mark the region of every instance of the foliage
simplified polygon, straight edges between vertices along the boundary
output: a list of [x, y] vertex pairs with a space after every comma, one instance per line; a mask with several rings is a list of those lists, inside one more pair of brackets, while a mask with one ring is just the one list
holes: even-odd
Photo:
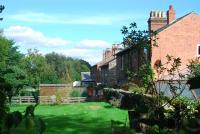
[[[0, 12], [1, 14], [4, 9], [6, 7], [4, 5], [0, 5]], [[0, 21], [4, 19], [2, 18], [0, 18]]]
[[183, 117], [189, 119], [187, 118], [191, 118], [200, 117], [200, 115], [198, 115], [199, 113], [200, 104], [200, 100], [192, 100], [186, 97], [182, 97], [180, 96], [176, 98], [172, 101], [171, 102], [170, 104], [174, 106], [176, 105], [180, 105], [181, 107], [180, 106], [181, 110], [181, 113]]
[[108, 88], [104, 88], [103, 92], [104, 96], [107, 101], [111, 100], [113, 97], [119, 99], [121, 95], [120, 95], [119, 91], [118, 91], [114, 89]]
[[[175, 57], [168, 55], [166, 56], [166, 60], [162, 61], [160, 60], [156, 61], [154, 66], [155, 70], [155, 75], [150, 63], [151, 51], [151, 46], [158, 46], [157, 41], [157, 34], [153, 32], [137, 30], [137, 26], [136, 23], [131, 23], [129, 27], [124, 26], [121, 31], [124, 36], [123, 41], [124, 46], [133, 52], [135, 57], [137, 61], [136, 65], [129, 67], [130, 66], [125, 67], [129, 82], [131, 82], [144, 87], [148, 90], [145, 91], [150, 95], [145, 95], [141, 90], [140, 94], [136, 94], [137, 90], [137, 86], [132, 89], [135, 93], [133, 94], [125, 92], [121, 100], [121, 105], [124, 105], [126, 107], [132, 107], [132, 111], [131, 111], [134, 116], [130, 118], [130, 126], [135, 127], [136, 132], [153, 133], [164, 133], [162, 134], [172, 133], [176, 134], [179, 131], [183, 133], [199, 133], [200, 129], [199, 128], [200, 124], [198, 122], [199, 116], [199, 102], [180, 97], [185, 88], [187, 83], [183, 84], [182, 80], [186, 80], [186, 77], [182, 74], [180, 69], [181, 65], [181, 60], [179, 57]], [[194, 83], [193, 84], [192, 88], [200, 86], [199, 84], [200, 78], [200, 68], [199, 59], [196, 60], [191, 62], [191, 63], [188, 67], [190, 72], [188, 84]], [[168, 92], [172, 95], [169, 97], [164, 96], [163, 92], [167, 91], [162, 86], [162, 81], [169, 87]], [[189, 124], [190, 120], [192, 122], [190, 126]], [[129, 87], [128, 84], [124, 87]]]
[[[161, 91], [162, 86], [156, 86], [156, 81], [152, 81], [151, 88], [148, 88], [152, 90], [152, 91], [148, 93], [157, 92], [152, 95], [153, 100], [153, 103], [147, 103], [147, 106], [146, 104], [148, 110], [143, 109], [144, 106], [139, 105], [139, 107], [135, 106], [134, 111], [136, 115], [138, 115], [139, 116], [134, 118], [135, 122], [135, 126], [140, 126], [140, 124], [145, 124], [146, 128], [145, 131], [149, 133], [161, 133], [165, 134], [170, 133], [175, 133], [180, 130], [185, 132], [186, 133], [198, 133], [200, 124], [197, 123], [197, 119], [200, 117], [199, 112], [199, 101], [191, 100], [187, 98], [183, 97], [179, 97], [183, 91], [185, 86], [181, 86], [181, 81], [185, 78], [180, 72], [181, 60], [180, 58], [176, 58], [172, 56], [167, 55], [167, 59], [166, 63], [159, 62], [155, 67], [157, 72], [156, 72], [158, 80], [167, 79], [167, 81], [165, 81], [168, 85], [172, 96], [170, 97], [163, 96], [163, 95]], [[193, 121], [193, 125], [189, 126], [188, 122]], [[144, 112], [146, 112], [145, 116], [140, 114]], [[143, 130], [139, 127], [138, 131], [142, 131]]]
[[196, 77], [200, 76], [200, 63], [199, 59], [194, 59], [196, 60], [191, 60], [189, 66], [188, 64], [188, 68], [190, 72], [189, 78], [190, 77]]
[[9, 102], [11, 102], [11, 97], [14, 95], [18, 94], [19, 90], [23, 88], [23, 86], [27, 84], [26, 75], [24, 71], [17, 66], [10, 66], [5, 69], [2, 69], [0, 73], [1, 75], [0, 77], [3, 81], [0, 82], [2, 84], [0, 84], [1, 86], [0, 87], [9, 98]]
[[81, 72], [86, 72], [90, 70], [90, 66], [89, 63], [83, 60], [75, 59], [68, 57], [65, 56], [61, 54], [58, 54], [54, 52], [50, 53], [45, 55], [45, 56], [47, 63], [48, 64], [52, 67], [56, 74], [59, 79], [60, 82], [58, 83], [68, 83], [73, 81], [80, 80], [81, 78]]
[[[0, 116], [1, 114], [0, 121], [0, 134], [9, 134], [11, 128], [16, 128], [22, 121], [23, 120], [27, 120], [28, 116], [30, 112], [34, 113], [34, 110], [28, 111], [25, 112], [27, 113], [23, 116], [21, 112], [17, 111], [11, 112], [9, 112], [9, 108], [7, 105], [8, 101], [11, 102], [11, 97], [19, 91], [22, 87], [28, 83], [27, 80], [27, 75], [25, 71], [21, 66], [23, 55], [17, 51], [18, 48], [14, 46], [14, 42], [5, 38], [5, 37], [0, 36], [0, 87]], [[34, 120], [28, 119], [28, 122], [24, 122], [26, 126], [30, 126], [30, 122], [34, 122], [32, 121]], [[43, 130], [40, 132], [42, 133], [45, 131]], [[7, 98], [8, 95], [8, 100]]]
[[[178, 56], [177, 58], [169, 55], [166, 56], [167, 61], [164, 63], [163, 64], [160, 60], [158, 63], [157, 61], [155, 65], [154, 65], [156, 73], [156, 80], [158, 80], [158, 81], [152, 80], [152, 84], [151, 82], [147, 92], [149, 92], [160, 95], [162, 93], [161, 89], [163, 88], [159, 85], [161, 84], [155, 84], [160, 82], [159, 81], [160, 80], [165, 80], [166, 84], [169, 86], [171, 94], [173, 99], [182, 94], [182, 93], [185, 88], [182, 88], [185, 86], [181, 86], [181, 81], [184, 80], [185, 76], [186, 75], [181, 74], [180, 68], [181, 64], [181, 60]], [[148, 91], [151, 90], [153, 91]], [[156, 86], [157, 85], [159, 86]]]
[[26, 73], [20, 67], [21, 59], [23, 56], [22, 54], [18, 52], [17, 47], [14, 46], [14, 42], [5, 38], [6, 37], [0, 36], [0, 88], [2, 92], [2, 94], [6, 95], [9, 97], [9, 101], [10, 101], [12, 96], [19, 91], [19, 89], [23, 87], [26, 83]]
[[190, 89], [196, 89], [200, 88], [200, 81], [199, 83], [200, 79], [200, 63], [199, 59], [194, 59], [196, 60], [191, 60], [189, 66], [188, 64], [189, 73], [189, 77], [188, 84], [190, 85]]
[[141, 48], [149, 48], [150, 46], [151, 41], [149, 31], [146, 30], [142, 31], [137, 29], [137, 25], [134, 21], [133, 23], [131, 23], [129, 27], [123, 26], [121, 30], [121, 31], [124, 36], [123, 40], [123, 44], [127, 47], [134, 46], [138, 49]]
[[16, 111], [10, 112], [7, 106], [6, 105], [6, 100], [7, 102], [6, 96], [1, 90], [0, 93], [0, 98], [1, 96], [0, 103], [0, 114], [1, 112], [0, 121], [0, 134], [10, 134], [11, 129], [16, 129], [25, 119], [25, 126], [26, 130], [32, 131], [30, 130], [33, 128], [34, 124], [37, 124], [38, 128], [38, 129], [40, 133], [41, 134], [45, 131], [45, 124], [41, 118], [37, 119], [41, 122], [35, 122], [37, 121], [34, 116], [34, 111], [37, 104], [35, 106], [31, 105], [27, 107], [26, 108], [25, 113], [23, 116], [22, 112]]
[[72, 97], [80, 97], [81, 95], [80, 91], [75, 89], [70, 93], [71, 98]]
[[133, 71], [127, 70], [127, 74], [128, 78], [129, 81], [134, 83], [141, 87], [147, 88], [150, 83], [151, 83], [154, 78], [154, 74], [153, 69], [152, 69], [150, 64], [145, 64], [141, 65], [141, 66], [138, 71]]
[[143, 87], [139, 87], [137, 84], [131, 83], [129, 83], [128, 86], [129, 86], [128, 91], [133, 92], [131, 93], [135, 93], [138, 94], [136, 93], [140, 94], [144, 94], [146, 90], [147, 89]]
[[57, 82], [57, 78], [55, 73], [51, 67], [47, 64], [45, 57], [40, 54], [38, 50], [34, 49], [34, 50], [29, 49], [28, 52], [27, 56], [24, 59], [23, 57], [23, 62], [21, 66], [22, 66], [25, 71], [26, 69], [26, 72], [28, 76], [28, 80], [29, 86], [31, 86], [35, 88], [37, 88], [39, 83], [55, 83]]
[[65, 55], [58, 54], [54, 52], [45, 55], [45, 57], [41, 54], [40, 54], [38, 50], [34, 49], [33, 50], [29, 49], [27, 54], [25, 58], [23, 58], [23, 61], [21, 65], [24, 70], [26, 70], [28, 76], [28, 80], [29, 86], [31, 86], [35, 88], [38, 87], [39, 82], [40, 83], [51, 84], [68, 83], [76, 80], [80, 80], [81, 78], [81, 72], [85, 71], [89, 71], [88, 64], [88, 63], [82, 60], [79, 60], [64, 56]]
[[[121, 31], [124, 36], [123, 38], [123, 42], [124, 46], [130, 48], [132, 52], [138, 55], [136, 55], [137, 61], [137, 65], [134, 66], [136, 67], [126, 67], [126, 73], [128, 77], [129, 82], [132, 82], [139, 85], [140, 86], [147, 87], [151, 81], [153, 76], [153, 71], [148, 57], [149, 57], [150, 54], [151, 44], [156, 45], [156, 37], [156, 33], [147, 31], [146, 30], [142, 31], [137, 29], [137, 27], [136, 23], [131, 23], [129, 27], [123, 26], [122, 30]], [[155, 38], [152, 38], [152, 36], [155, 37]]]
[[54, 98], [55, 97], [55, 102], [56, 100], [55, 104], [61, 104], [62, 102], [62, 97], [61, 93], [57, 90], [55, 96], [54, 95], [52, 97]]

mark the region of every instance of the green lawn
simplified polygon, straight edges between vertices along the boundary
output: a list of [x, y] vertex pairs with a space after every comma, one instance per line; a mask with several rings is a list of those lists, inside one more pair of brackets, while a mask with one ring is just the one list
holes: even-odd
[[[84, 103], [65, 105], [57, 105], [53, 106], [45, 105], [38, 105], [35, 111], [36, 118], [39, 117], [43, 118], [47, 126], [46, 130], [44, 134], [109, 134], [111, 129], [111, 120], [123, 122], [126, 122], [128, 117], [127, 115], [127, 111], [116, 108], [111, 107], [109, 104], [102, 102], [86, 102], [88, 103]], [[20, 126], [16, 129], [12, 129], [12, 133], [17, 134], [21, 134], [25, 133], [32, 134], [30, 133], [36, 134], [36, 131], [30, 132], [25, 131], [24, 125], [23, 121]], [[11, 106], [11, 111], [19, 110], [19, 111], [23, 112], [26, 106]]]

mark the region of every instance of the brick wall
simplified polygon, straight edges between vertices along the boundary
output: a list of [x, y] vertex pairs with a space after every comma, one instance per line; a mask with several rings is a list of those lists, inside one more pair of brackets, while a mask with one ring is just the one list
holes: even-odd
[[63, 84], [40, 84], [39, 91], [39, 95], [42, 96], [46, 96], [59, 95], [64, 97], [65, 96], [70, 96], [71, 90], [72, 92], [72, 87], [71, 85]]
[[151, 63], [153, 67], [156, 61], [157, 60], [161, 60], [163, 64], [164, 63], [165, 63], [167, 54], [171, 55], [175, 57], [180, 57], [182, 62], [182, 64], [181, 69], [183, 73], [186, 72], [186, 68], [188, 63], [190, 59], [193, 59], [197, 57], [197, 44], [200, 44], [200, 16], [194, 13], [191, 13], [185, 17], [170, 26], [159, 33], [157, 43], [158, 41], [158, 47], [154, 47], [153, 46], [152, 51]]

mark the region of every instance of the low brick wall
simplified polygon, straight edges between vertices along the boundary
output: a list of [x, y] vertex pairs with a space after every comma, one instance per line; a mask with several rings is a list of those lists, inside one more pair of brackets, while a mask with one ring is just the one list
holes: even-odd
[[42, 96], [46, 96], [59, 95], [64, 97], [66, 96], [70, 96], [70, 94], [72, 91], [72, 85], [68, 84], [40, 84], [39, 87], [39, 95]]

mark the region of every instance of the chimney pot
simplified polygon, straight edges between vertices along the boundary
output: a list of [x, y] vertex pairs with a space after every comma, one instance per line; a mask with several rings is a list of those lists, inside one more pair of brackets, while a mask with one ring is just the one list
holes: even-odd
[[167, 24], [167, 19], [165, 15], [164, 17], [164, 12], [160, 11], [151, 11], [150, 13], [150, 17], [148, 21], [148, 26], [150, 31], [155, 31], [164, 26]]

